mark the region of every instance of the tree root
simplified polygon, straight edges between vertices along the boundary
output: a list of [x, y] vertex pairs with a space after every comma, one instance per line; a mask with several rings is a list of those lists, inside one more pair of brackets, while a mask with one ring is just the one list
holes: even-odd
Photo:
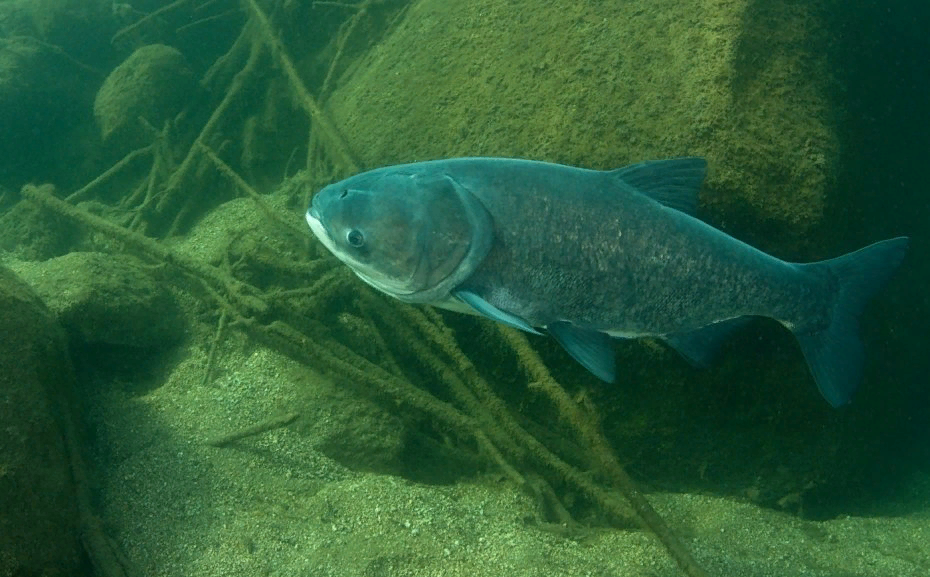
[[54, 196], [54, 187], [50, 185], [35, 186], [27, 185], [22, 188], [22, 195], [38, 204], [90, 229], [100, 232], [117, 240], [156, 263], [173, 266], [194, 277], [199, 279], [234, 307], [236, 315], [247, 317], [264, 314], [269, 306], [261, 296], [261, 291], [224, 273], [215, 267], [188, 257], [165, 247], [154, 240], [128, 230], [73, 206]]
[[[629, 476], [614, 454], [608, 442], [595, 424], [596, 420], [589, 418], [551, 376], [536, 352], [531, 348], [524, 335], [513, 329], [499, 325], [498, 329], [504, 339], [517, 354], [523, 368], [533, 382], [533, 387], [543, 391], [557, 408], [562, 418], [571, 424], [583, 443], [591, 452], [597, 466], [621, 492], [633, 508], [640, 525], [657, 538], [688, 577], [707, 577], [707, 573], [700, 567], [683, 544], [654, 509]], [[581, 487], [591, 491], [593, 487]]]
[[[264, 57], [270, 53], [278, 65], [299, 106], [309, 117], [313, 136], [307, 158], [315, 155], [322, 167], [324, 156], [334, 175], [345, 175], [358, 172], [359, 168], [348, 145], [315, 97], [306, 88], [273, 25], [257, 0], [241, 0], [241, 8], [248, 16], [237, 37], [226, 53], [216, 59], [202, 78], [201, 85], [206, 91], [222, 97], [198, 132], [187, 137], [183, 131], [174, 128], [185, 119], [197, 117], [188, 109], [160, 133], [152, 129], [156, 143], [131, 153], [119, 163], [70, 197], [70, 202], [88, 198], [104, 182], [134, 163], [143, 155], [150, 154], [154, 157], [147, 178], [126, 195], [119, 205], [131, 215], [130, 229], [171, 237], [178, 233], [204, 202], [203, 197], [187, 191], [204, 189], [203, 154], [222, 131], [222, 125], [229, 122], [245, 93], [255, 88], [255, 83], [266, 82], [259, 78]], [[190, 0], [177, 0], [122, 29], [113, 38], [114, 43], [126, 38], [157, 17], [191, 4]], [[175, 164], [171, 149], [186, 141], [191, 142]], [[356, 6], [358, 12], [350, 21], [356, 24], [372, 0], [367, 0]], [[223, 169], [216, 154], [210, 160], [228, 176], [235, 173]], [[224, 11], [216, 17], [225, 17], [231, 11]], [[217, 144], [217, 150], [222, 151], [223, 145]], [[239, 142], [248, 141], [240, 135]], [[225, 136], [228, 143], [233, 137]], [[245, 190], [238, 181], [238, 188]]]
[[[182, 190], [188, 175], [195, 166], [195, 161], [199, 156], [201, 149], [200, 145], [204, 143], [255, 72], [262, 51], [259, 46], [254, 45], [248, 60], [244, 67], [234, 78], [224, 97], [201, 130], [178, 169], [171, 175], [161, 198], [154, 209], [161, 214], [166, 214], [169, 207], [173, 207], [175, 198]], [[170, 231], [177, 231], [179, 221], [176, 217]]]
[[201, 143], [200, 145], [204, 154], [215, 164], [220, 173], [227, 177], [238, 188], [254, 201], [265, 216], [270, 220], [276, 223], [288, 231], [296, 238], [301, 238], [307, 236], [306, 227], [298, 227], [291, 222], [283, 219], [275, 212], [269, 208], [260, 194], [255, 190], [227, 164], [211, 149]]
[[289, 57], [283, 44], [276, 35], [267, 16], [255, 0], [246, 0], [258, 23], [264, 41], [270, 46], [275, 57], [280, 63], [285, 74], [298, 99], [299, 104], [309, 115], [319, 134], [323, 139], [335, 163], [346, 173], [354, 173], [359, 171], [359, 165], [353, 158], [346, 143], [323, 110], [304, 85], [293, 63]]

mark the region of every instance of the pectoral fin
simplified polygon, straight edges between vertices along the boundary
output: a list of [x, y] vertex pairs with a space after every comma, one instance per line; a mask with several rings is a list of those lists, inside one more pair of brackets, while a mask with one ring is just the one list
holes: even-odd
[[552, 335], [572, 357], [598, 378], [609, 383], [613, 383], [615, 379], [615, 358], [610, 336], [602, 332], [578, 327], [567, 322], [550, 323], [546, 328]]
[[459, 299], [481, 315], [509, 326], [528, 332], [535, 334], [542, 334], [534, 328], [525, 320], [517, 316], [499, 309], [481, 297], [474, 293], [467, 291], [455, 291], [453, 294]]

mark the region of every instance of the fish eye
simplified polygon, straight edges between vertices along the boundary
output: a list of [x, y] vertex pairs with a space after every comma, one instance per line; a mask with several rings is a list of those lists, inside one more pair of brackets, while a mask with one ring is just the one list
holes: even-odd
[[346, 236], [346, 240], [349, 245], [355, 248], [359, 248], [364, 245], [365, 240], [363, 234], [358, 229], [352, 229], [347, 232]]
[[338, 198], [342, 199], [345, 198], [348, 194], [348, 189], [343, 189], [341, 192], [340, 197]]

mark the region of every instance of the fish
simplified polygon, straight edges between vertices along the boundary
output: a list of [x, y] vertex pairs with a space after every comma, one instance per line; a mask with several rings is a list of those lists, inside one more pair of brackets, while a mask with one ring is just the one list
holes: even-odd
[[405, 303], [426, 304], [485, 317], [532, 334], [550, 334], [581, 365], [606, 383], [617, 380], [613, 339], [652, 337], [664, 342], [695, 366], [708, 367], [726, 337], [752, 317], [772, 317], [795, 335], [821, 395], [835, 408], [847, 404], [863, 378], [864, 352], [858, 329], [860, 313], [903, 261], [910, 240], [904, 236], [881, 241], [834, 259], [799, 264], [778, 259], [721, 231], [695, 216], [708, 164], [703, 157], [686, 157], [652, 160], [604, 171], [516, 158], [462, 157], [389, 166], [363, 172], [327, 186], [314, 196], [304, 218], [319, 241], [368, 285]]

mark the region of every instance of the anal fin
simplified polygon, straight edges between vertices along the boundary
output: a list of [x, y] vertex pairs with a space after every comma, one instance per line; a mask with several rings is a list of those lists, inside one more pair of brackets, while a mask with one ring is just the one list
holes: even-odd
[[659, 337], [667, 344], [688, 360], [694, 366], [704, 368], [710, 365], [720, 348], [723, 342], [732, 332], [748, 323], [753, 318], [744, 316], [714, 323], [693, 331], [669, 334]]

